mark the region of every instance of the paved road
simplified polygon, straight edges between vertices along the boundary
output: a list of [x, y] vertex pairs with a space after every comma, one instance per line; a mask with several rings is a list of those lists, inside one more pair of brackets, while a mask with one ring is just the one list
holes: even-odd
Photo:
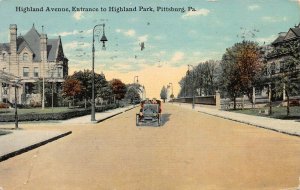
[[173, 105], [164, 105], [164, 124], [160, 127], [135, 127], [135, 117], [138, 108], [129, 111], [98, 124], [59, 124], [43, 126], [22, 126], [27, 130], [39, 128], [54, 129], [65, 129], [74, 131], [71, 135], [21, 155], [0, 163], [0, 186], [6, 190], [22, 189], [55, 190], [83, 189], [112, 190], [116, 189], [133, 190], [164, 190], [225, 189], [282, 189], [298, 186], [300, 171], [300, 138], [286, 135], [267, 130], [261, 129], [184, 109]]

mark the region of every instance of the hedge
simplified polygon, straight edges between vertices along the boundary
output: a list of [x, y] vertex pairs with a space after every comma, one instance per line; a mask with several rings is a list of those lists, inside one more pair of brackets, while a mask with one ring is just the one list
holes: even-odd
[[[68, 110], [67, 112], [53, 113], [48, 113], [40, 114], [36, 113], [32, 114], [22, 114], [18, 115], [18, 120], [21, 121], [36, 121], [55, 120], [64, 120], [76, 117], [85, 116], [83, 115], [88, 115], [91, 113], [91, 109], [75, 109], [73, 110]], [[11, 115], [0, 115], [0, 122], [14, 122], [15, 120], [15, 115], [13, 114]], [[95, 111], [98, 112], [102, 112], [106, 110], [113, 109], [117, 108], [117, 105], [113, 104], [112, 105], [108, 105], [99, 107], [96, 107]]]

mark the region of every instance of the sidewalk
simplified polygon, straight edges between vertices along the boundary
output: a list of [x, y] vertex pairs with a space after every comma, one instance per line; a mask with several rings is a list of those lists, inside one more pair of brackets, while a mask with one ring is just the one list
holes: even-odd
[[[283, 120], [271, 118], [255, 116], [238, 113], [235, 113], [227, 111], [218, 110], [211, 106], [195, 105], [195, 111], [219, 117], [226, 119], [243, 123], [266, 129], [271, 130], [289, 135], [300, 136], [300, 122], [295, 121], [291, 120]], [[192, 109], [192, 105], [183, 103], [179, 104], [180, 103], [174, 103], [173, 105], [179, 106], [186, 109]]]
[[28, 130], [11, 130], [12, 133], [2, 136], [0, 136], [0, 162], [10, 158], [28, 151], [48, 143], [63, 137], [72, 133], [71, 131], [48, 131]]
[[96, 113], [95, 115], [96, 121], [92, 122], [91, 119], [91, 115], [89, 115], [73, 118], [66, 120], [59, 121], [59, 123], [68, 124], [72, 123], [77, 124], [83, 124], [98, 123], [115, 116], [125, 112], [129, 110], [133, 109], [137, 106], [135, 105], [131, 105], [129, 106], [105, 111], [105, 112]]
[[[65, 131], [41, 130], [27, 130], [23, 129], [17, 130], [10, 130], [14, 127], [14, 123], [10, 123], [5, 125], [1, 125], [1, 130], [9, 130], [12, 133], [6, 135], [0, 136], [0, 162], [33, 149], [53, 141], [63, 137], [72, 133], [72, 131]], [[91, 115], [84, 116], [62, 121], [46, 121], [42, 123], [43, 125], [66, 124], [85, 124], [98, 123], [105, 120], [135, 108], [137, 105], [133, 105], [122, 108], [119, 108], [99, 113], [96, 113], [96, 121], [91, 123]], [[20, 122], [20, 125], [25, 124], [30, 124], [30, 122]], [[41, 122], [37, 123], [32, 123], [32, 125], [41, 124]]]

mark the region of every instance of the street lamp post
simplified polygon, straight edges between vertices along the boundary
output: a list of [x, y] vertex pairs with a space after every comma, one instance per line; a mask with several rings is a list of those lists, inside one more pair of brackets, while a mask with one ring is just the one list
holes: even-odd
[[20, 81], [20, 79], [18, 78], [14, 81], [15, 83], [15, 90], [14, 88], [15, 92], [15, 129], [18, 129], [18, 119], [17, 104], [17, 85]]
[[[134, 83], [138, 83], [138, 76], [134, 76]], [[137, 79], [135, 80], [135, 79]], [[135, 82], [136, 81], [136, 82]]]
[[143, 86], [143, 95], [144, 93], [143, 97], [144, 96], [143, 98], [145, 101], [146, 97], [146, 90], [144, 84]]
[[95, 25], [93, 29], [93, 34], [92, 51], [92, 97], [91, 114], [91, 121], [96, 121], [95, 116], [95, 75], [94, 70], [95, 52], [95, 44], [94, 46], [95, 40], [95, 33], [97, 33], [99, 39], [100, 32], [101, 30], [97, 29], [96, 31], [97, 27], [102, 27], [102, 31], [103, 31], [101, 39], [98, 41], [102, 42], [102, 49], [105, 50], [105, 42], [107, 42], [108, 41], [105, 35], [105, 29], [104, 31], [105, 25], [106, 24], [97, 24], [99, 25]]
[[[196, 108], [195, 107], [195, 95], [194, 90], [195, 92], [194, 87], [194, 72], [192, 72], [192, 100], [193, 98], [192, 103], [192, 109]], [[189, 69], [190, 67], [194, 69], [194, 66], [192, 65], [188, 65], [188, 75], [189, 73]]]
[[173, 103], [174, 96], [173, 91], [173, 83], [170, 82], [169, 84], [171, 87], [171, 92], [172, 92], [170, 97], [171, 97]]

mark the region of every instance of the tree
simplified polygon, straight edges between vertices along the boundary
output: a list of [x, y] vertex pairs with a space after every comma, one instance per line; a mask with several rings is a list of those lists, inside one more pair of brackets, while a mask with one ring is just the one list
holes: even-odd
[[127, 89], [126, 90], [126, 85], [119, 79], [114, 79], [109, 82], [109, 83], [111, 87], [112, 91], [112, 92], [115, 96], [116, 99], [119, 100], [123, 99], [125, 96]]
[[161, 90], [160, 95], [161, 99], [163, 99], [164, 103], [167, 98], [167, 89], [164, 85]]
[[[217, 89], [217, 80], [218, 72], [219, 62], [214, 60], [210, 60], [201, 64], [200, 71], [200, 77], [198, 77], [199, 74], [196, 74], [197, 78], [200, 78], [200, 81], [202, 81], [202, 85], [200, 86], [200, 90], [203, 89], [206, 95], [213, 95]], [[197, 89], [197, 86], [196, 87]]]
[[73, 106], [74, 104], [75, 96], [79, 95], [82, 91], [82, 86], [80, 81], [71, 77], [69, 77], [64, 81], [63, 86], [63, 92], [64, 96], [69, 97], [71, 97], [73, 101]]
[[290, 97], [293, 95], [297, 94], [297, 91], [298, 93], [300, 88], [299, 77], [299, 71], [297, 70], [297, 66], [299, 63], [300, 62], [291, 57], [287, 57], [285, 60], [285, 64], [284, 65], [281, 69], [281, 73], [276, 77], [277, 79], [275, 85], [275, 90], [279, 95], [283, 95], [283, 93], [285, 93], [287, 102], [287, 116], [291, 115], [290, 114]]
[[[90, 100], [92, 97], [92, 71], [88, 70], [86, 70], [82, 71], [74, 72], [74, 73], [71, 77], [80, 81], [83, 87], [82, 91], [78, 97], [81, 100]], [[96, 73], [94, 74], [95, 88], [95, 97], [100, 97], [104, 99], [107, 99], [112, 96], [112, 91], [106, 79], [104, 74], [100, 74]]]
[[[202, 94], [207, 95], [213, 95], [218, 88], [218, 80], [220, 64], [219, 61], [214, 60], [210, 60], [208, 61], [199, 63], [193, 70], [188, 73], [191, 73], [183, 77], [179, 83], [181, 89], [178, 96], [181, 97], [193, 96], [193, 90], [192, 86], [194, 85], [194, 89], [200, 90], [199, 91], [201, 96]], [[193, 79], [193, 74], [194, 76], [194, 80]]]
[[131, 104], [132, 103], [135, 101], [133, 100], [140, 101], [141, 99], [140, 93], [142, 93], [141, 88], [142, 86], [139, 84], [135, 83], [133, 84], [128, 84], [126, 88], [127, 88], [126, 94], [125, 95], [125, 99], [130, 100]]
[[261, 55], [259, 47], [257, 43], [249, 41], [244, 41], [241, 43], [237, 44], [238, 48], [237, 57], [237, 63], [238, 72], [240, 75], [240, 83], [242, 91], [242, 93], [247, 95], [251, 103], [252, 102], [253, 88], [255, 85], [259, 80], [263, 70], [263, 65], [261, 59]]
[[244, 40], [244, 41], [235, 44], [231, 48], [227, 48], [222, 58], [221, 65], [220, 86], [234, 102], [234, 109], [236, 109], [236, 99], [238, 96], [246, 94], [251, 102], [252, 100], [253, 88], [262, 74], [263, 66], [261, 60], [261, 55], [258, 44], [254, 42]]
[[224, 55], [223, 54], [221, 65], [220, 63], [221, 69], [221, 73], [219, 81], [221, 90], [225, 92], [231, 99], [234, 103], [234, 109], [236, 109], [236, 99], [241, 93], [241, 89], [239, 83], [239, 79], [238, 74], [235, 63], [235, 56], [232, 55], [233, 51], [232, 53], [233, 50], [229, 49], [227, 49]]

